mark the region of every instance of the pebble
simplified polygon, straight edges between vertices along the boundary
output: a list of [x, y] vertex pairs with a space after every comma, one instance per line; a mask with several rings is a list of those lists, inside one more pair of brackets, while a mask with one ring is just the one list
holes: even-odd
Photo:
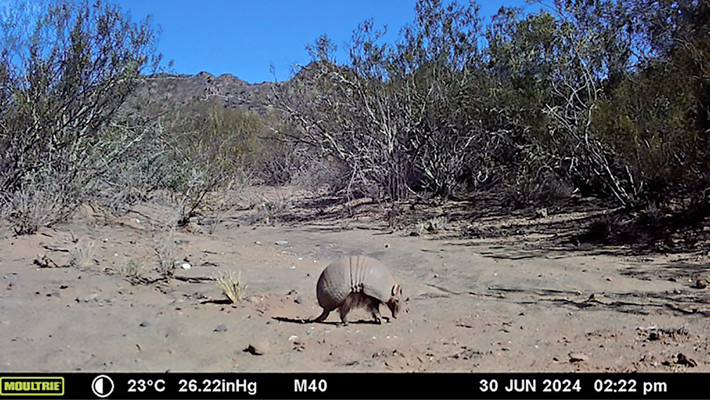
[[150, 323], [148, 321], [144, 321], [139, 324], [140, 327], [146, 327], [150, 326]]
[[585, 354], [578, 352], [573, 352], [569, 353], [569, 360], [571, 363], [578, 362], [584, 362], [588, 361], [588, 356]]
[[269, 346], [267, 342], [263, 340], [257, 340], [257, 341], [250, 343], [246, 349], [243, 351], [245, 351], [253, 355], [262, 355], [266, 354], [269, 350]]
[[226, 326], [224, 324], [220, 324], [212, 331], [215, 332], [226, 332], [228, 330]]

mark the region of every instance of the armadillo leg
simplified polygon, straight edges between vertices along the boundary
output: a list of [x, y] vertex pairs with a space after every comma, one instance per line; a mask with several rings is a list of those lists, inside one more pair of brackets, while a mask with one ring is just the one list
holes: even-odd
[[352, 303], [356, 301], [356, 296], [349, 295], [346, 299], [340, 306], [338, 310], [339, 310], [340, 318], [342, 322], [343, 326], [348, 324], [347, 320], [347, 316], [354, 304]]
[[333, 309], [326, 309], [324, 308], [322, 313], [313, 321], [318, 322], [323, 322], [328, 316], [332, 310]]
[[382, 323], [381, 319], [381, 315], [379, 311], [379, 302], [374, 300], [372, 300], [368, 303], [367, 307], [370, 312], [372, 315], [375, 322], [375, 323], [380, 324]]

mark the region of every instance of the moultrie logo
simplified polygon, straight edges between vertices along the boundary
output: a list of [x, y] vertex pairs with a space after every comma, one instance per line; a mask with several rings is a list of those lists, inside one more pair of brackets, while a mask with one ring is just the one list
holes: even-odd
[[41, 377], [25, 376], [20, 377], [14, 376], [4, 376], [0, 378], [0, 395], [3, 396], [64, 396], [64, 377], [55, 377], [45, 376]]

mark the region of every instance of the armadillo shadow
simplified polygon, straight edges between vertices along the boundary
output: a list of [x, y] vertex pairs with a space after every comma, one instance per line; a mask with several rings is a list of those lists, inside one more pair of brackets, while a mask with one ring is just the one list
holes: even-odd
[[[308, 319], [299, 318], [295, 318], [276, 316], [272, 316], [272, 319], [282, 322], [295, 323], [299, 324], [316, 323], [314, 318]], [[378, 325], [374, 320], [366, 319], [361, 320], [353, 321], [348, 321], [348, 325], [353, 324], [365, 324]], [[324, 321], [318, 323], [323, 324], [341, 326], [344, 324], [339, 321]]]

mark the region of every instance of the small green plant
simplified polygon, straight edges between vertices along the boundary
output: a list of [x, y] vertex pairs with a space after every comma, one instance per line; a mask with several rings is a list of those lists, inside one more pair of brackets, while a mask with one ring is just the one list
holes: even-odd
[[94, 258], [95, 252], [94, 245], [94, 241], [85, 241], [87, 242], [80, 243], [74, 248], [69, 251], [70, 256], [69, 265], [80, 269], [84, 269], [89, 267], [93, 265], [95, 261]]
[[215, 280], [217, 285], [230, 300], [233, 304], [239, 303], [242, 299], [247, 286], [241, 280], [241, 270], [237, 275], [233, 271], [229, 271], [225, 274], [220, 272], [219, 276]]

